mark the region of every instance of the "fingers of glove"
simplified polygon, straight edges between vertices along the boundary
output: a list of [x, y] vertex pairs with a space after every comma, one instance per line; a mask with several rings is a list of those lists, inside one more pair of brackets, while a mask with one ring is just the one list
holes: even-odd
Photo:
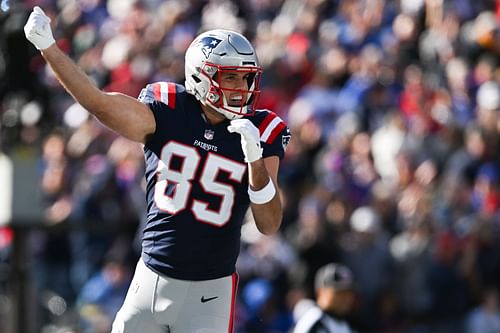
[[40, 33], [41, 32], [44, 30], [44, 26], [46, 23], [39, 20], [35, 18], [31, 21], [25, 26], [25, 32], [32, 32], [36, 31]]
[[25, 25], [24, 29], [26, 34], [32, 33], [35, 31], [41, 32], [41, 31], [45, 30], [50, 22], [47, 17], [41, 17], [35, 13], [33, 12], [30, 17], [27, 24]]
[[24, 30], [25, 34], [28, 39], [34, 35], [35, 33], [36, 28], [33, 22], [29, 22], [25, 25]]
[[231, 125], [230, 124], [227, 128], [230, 133], [234, 133], [237, 132], [236, 126]]
[[229, 126], [227, 127], [229, 132], [234, 133], [241, 133], [242, 125], [245, 124], [239, 121], [244, 119], [237, 119], [231, 121]]
[[258, 141], [259, 137], [259, 132], [257, 128], [247, 119], [237, 119], [231, 121], [231, 125], [228, 126], [229, 133], [230, 132], [236, 132], [242, 135], [247, 137], [251, 137]]
[[45, 13], [39, 6], [35, 6], [33, 9], [33, 14], [35, 14], [39, 17], [43, 17], [44, 18], [49, 22], [50, 22], [50, 19]]
[[240, 127], [250, 122], [248, 119], [234, 119], [230, 121], [231, 125], [238, 126]]
[[36, 22], [32, 22], [31, 24], [27, 24], [24, 29], [26, 37], [32, 37], [41, 36], [44, 34], [44, 30], [41, 24], [40, 24]]

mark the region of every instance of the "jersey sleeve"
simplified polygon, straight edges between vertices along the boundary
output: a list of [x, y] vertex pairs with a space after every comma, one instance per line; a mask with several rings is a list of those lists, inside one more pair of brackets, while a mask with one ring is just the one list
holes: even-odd
[[267, 111], [265, 117], [260, 123], [258, 127], [260, 133], [263, 150], [263, 157], [277, 156], [281, 159], [283, 159], [287, 146], [291, 138], [291, 134], [289, 128], [283, 120], [273, 112]]
[[157, 133], [168, 131], [168, 127], [171, 122], [169, 119], [172, 115], [172, 110], [174, 110], [176, 106], [176, 84], [168, 82], [157, 82], [146, 85], [141, 91], [138, 97], [138, 100], [143, 103], [148, 105], [154, 115], [156, 126], [156, 130], [147, 140], [146, 145], [150, 144], [154, 144]]
[[156, 82], [147, 85], [141, 91], [138, 98], [139, 101], [146, 104], [150, 104], [156, 101], [160, 102], [168, 106], [172, 109], [175, 109], [176, 99], [176, 87], [175, 83], [167, 82]]

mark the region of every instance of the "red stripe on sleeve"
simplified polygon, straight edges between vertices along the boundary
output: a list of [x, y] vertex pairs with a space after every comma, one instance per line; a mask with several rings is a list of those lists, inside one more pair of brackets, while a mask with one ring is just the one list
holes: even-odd
[[155, 99], [155, 100], [160, 101], [161, 101], [161, 85], [157, 83], [154, 83], [153, 86], [153, 91]]
[[259, 126], [259, 131], [261, 135], [263, 134], [269, 124], [273, 119], [277, 117], [277, 115], [273, 113], [271, 113], [267, 115]]
[[173, 109], [175, 108], [176, 100], [176, 87], [175, 83], [169, 82], [168, 84], [167, 82], [168, 90], [168, 106]]
[[278, 124], [271, 133], [271, 134], [266, 142], [267, 143], [269, 144], [273, 142], [280, 132], [286, 127], [285, 123], [282, 122]]

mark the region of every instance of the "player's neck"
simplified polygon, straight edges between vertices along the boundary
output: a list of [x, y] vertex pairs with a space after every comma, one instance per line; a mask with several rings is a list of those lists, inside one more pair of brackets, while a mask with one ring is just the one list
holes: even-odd
[[216, 125], [226, 120], [226, 118], [221, 114], [204, 105], [201, 105], [203, 114], [205, 116], [205, 120], [211, 124], [212, 125]]

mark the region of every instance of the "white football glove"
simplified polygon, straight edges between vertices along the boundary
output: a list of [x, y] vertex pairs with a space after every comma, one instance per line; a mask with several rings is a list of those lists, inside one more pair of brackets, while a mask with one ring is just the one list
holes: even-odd
[[52, 33], [50, 25], [50, 19], [39, 6], [35, 6], [32, 12], [29, 17], [27, 22], [24, 27], [25, 37], [39, 50], [43, 50], [49, 47], [55, 43]]
[[232, 133], [236, 133], [240, 134], [241, 138], [241, 144], [242, 148], [245, 158], [245, 162], [250, 163], [262, 158], [262, 154], [263, 150], [260, 143], [260, 134], [258, 129], [247, 119], [236, 119], [231, 121], [231, 125], [228, 126], [228, 131]]

